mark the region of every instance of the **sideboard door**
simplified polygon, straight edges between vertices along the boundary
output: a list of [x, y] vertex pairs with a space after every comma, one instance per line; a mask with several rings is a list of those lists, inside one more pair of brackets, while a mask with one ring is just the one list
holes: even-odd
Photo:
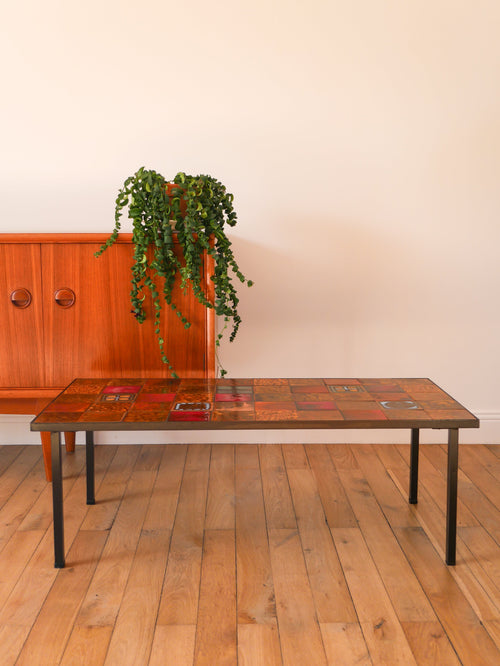
[[[48, 386], [63, 387], [77, 376], [98, 377], [169, 377], [169, 371], [161, 360], [151, 315], [142, 325], [137, 322], [131, 312], [130, 296], [133, 247], [131, 243], [116, 243], [98, 258], [93, 255], [101, 247], [94, 243], [42, 243], [43, 294], [45, 330], [46, 376]], [[167, 308], [162, 327], [167, 351], [177, 373], [184, 377], [207, 377], [206, 356], [206, 312], [191, 293], [181, 294], [183, 308], [193, 325], [187, 331], [174, 313]], [[151, 314], [151, 299], [146, 299], [146, 307]]]
[[16, 244], [0, 244], [0, 387], [17, 388], [39, 388], [45, 386], [44, 365], [44, 344], [40, 252], [40, 245], [28, 243]]

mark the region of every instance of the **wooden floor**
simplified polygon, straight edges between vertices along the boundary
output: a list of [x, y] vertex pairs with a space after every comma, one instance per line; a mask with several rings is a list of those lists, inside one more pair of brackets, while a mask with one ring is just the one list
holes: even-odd
[[451, 568], [443, 564], [446, 450], [439, 445], [421, 447], [419, 505], [407, 505], [409, 447], [391, 445], [147, 446], [96, 447], [96, 506], [85, 506], [84, 449], [64, 456], [67, 568], [54, 570], [51, 516], [51, 487], [45, 482], [40, 447], [0, 447], [0, 665], [57, 665], [246, 665], [380, 664], [384, 666], [419, 664], [500, 665], [500, 446], [460, 446], [459, 499], [459, 530], [457, 567]]

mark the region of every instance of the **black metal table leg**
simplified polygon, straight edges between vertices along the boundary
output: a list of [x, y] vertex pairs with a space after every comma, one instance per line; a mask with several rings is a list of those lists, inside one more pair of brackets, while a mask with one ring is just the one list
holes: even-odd
[[64, 537], [63, 495], [62, 482], [62, 469], [60, 443], [60, 432], [51, 432], [52, 481], [53, 513], [54, 547], [55, 568], [64, 568], [65, 564]]
[[86, 471], [87, 493], [87, 505], [95, 505], [95, 480], [94, 457], [94, 431], [86, 431]]
[[418, 477], [419, 455], [419, 429], [412, 429], [411, 434], [410, 464], [409, 498], [409, 504], [416, 504], [418, 500]]
[[459, 442], [458, 433], [458, 429], [449, 429], [448, 434], [448, 458], [447, 481], [447, 507], [446, 530], [446, 563], [449, 565], [455, 565], [456, 561], [456, 545], [457, 523], [457, 497], [458, 475], [458, 448]]

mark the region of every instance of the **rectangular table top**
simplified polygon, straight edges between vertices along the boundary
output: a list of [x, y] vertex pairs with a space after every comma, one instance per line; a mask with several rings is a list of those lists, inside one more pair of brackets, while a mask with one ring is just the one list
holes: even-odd
[[175, 379], [76, 379], [31, 422], [31, 431], [157, 430], [208, 429], [281, 429], [442, 428], [479, 427], [479, 420], [429, 379], [390, 379], [382, 378], [358, 379], [309, 378]]

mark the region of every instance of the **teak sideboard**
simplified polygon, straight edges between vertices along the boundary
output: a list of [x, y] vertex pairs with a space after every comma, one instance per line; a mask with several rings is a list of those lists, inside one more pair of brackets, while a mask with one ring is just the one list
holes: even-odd
[[[2, 332], [0, 348], [0, 413], [36, 413], [77, 376], [133, 378], [144, 376], [162, 378], [170, 376], [161, 359], [152, 319], [152, 303], [148, 294], [145, 303], [148, 318], [142, 325], [138, 323], [131, 312], [130, 296], [134, 245], [131, 234], [120, 234], [116, 243], [96, 259], [95, 253], [108, 238], [108, 234], [0, 234], [0, 323]], [[215, 320], [213, 310], [208, 310], [197, 301], [190, 289], [184, 294], [177, 284], [174, 300], [191, 323], [187, 330], [177, 315], [167, 306], [163, 309], [162, 333], [167, 354], [178, 375], [185, 378], [206, 378], [215, 376]], [[206, 294], [211, 297], [213, 261], [205, 256], [203, 266]], [[47, 475], [50, 479], [50, 441], [42, 432]], [[66, 443], [70, 451], [74, 446], [74, 433], [68, 433]]]

